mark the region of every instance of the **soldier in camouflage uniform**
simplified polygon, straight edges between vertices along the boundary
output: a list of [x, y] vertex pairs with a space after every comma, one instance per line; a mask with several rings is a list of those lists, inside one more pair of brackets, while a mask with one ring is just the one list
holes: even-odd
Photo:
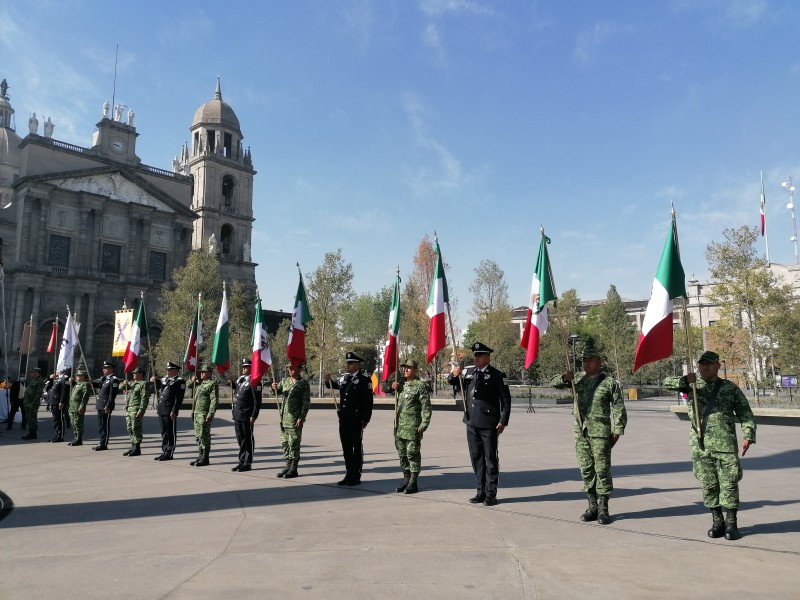
[[627, 415], [619, 384], [611, 377], [601, 373], [602, 359], [594, 343], [590, 339], [582, 352], [582, 362], [584, 373], [576, 378], [574, 373], [569, 371], [551, 381], [552, 386], [559, 389], [567, 388], [573, 380], [578, 401], [579, 414], [575, 414], [574, 433], [577, 460], [588, 499], [588, 509], [579, 517], [583, 521], [596, 521], [603, 525], [610, 523], [609, 498], [613, 488], [611, 469], [611, 451], [624, 431], [627, 421]]
[[418, 478], [421, 467], [421, 443], [424, 431], [428, 428], [431, 417], [431, 400], [425, 383], [417, 377], [418, 361], [412, 360], [401, 364], [405, 381], [392, 383], [391, 388], [396, 393], [395, 422], [395, 443], [403, 473], [403, 481], [395, 491], [399, 493], [413, 494], [418, 492]]
[[[707, 350], [698, 359], [698, 368], [701, 378], [698, 382], [695, 372], [685, 376], [667, 378], [664, 383], [665, 387], [689, 394], [688, 409], [692, 425], [690, 441], [694, 475], [701, 484], [704, 504], [712, 512], [712, 528], [707, 532], [709, 537], [715, 538], [723, 536], [728, 540], [735, 540], [739, 538], [737, 515], [739, 503], [739, 483], [743, 474], [737, 450], [736, 420], [740, 420], [742, 431], [741, 455], [744, 456], [756, 439], [756, 425], [751, 407], [743, 392], [733, 382], [718, 377], [720, 363], [718, 354]], [[702, 446], [697, 432], [694, 426], [695, 418], [692, 383], [696, 384], [698, 408], [701, 415]], [[723, 507], [725, 511], [724, 519], [722, 512]]]
[[199, 452], [198, 458], [190, 462], [190, 466], [202, 467], [210, 464], [209, 457], [211, 438], [211, 424], [214, 418], [219, 398], [219, 387], [213, 376], [213, 368], [211, 364], [206, 364], [201, 367], [199, 384], [194, 377], [191, 385], [196, 386], [194, 400], [193, 418], [195, 434]]
[[143, 437], [142, 430], [143, 420], [149, 401], [149, 391], [147, 383], [144, 379], [145, 369], [138, 366], [132, 373], [134, 378], [132, 382], [125, 381], [119, 387], [127, 391], [126, 424], [132, 446], [122, 454], [125, 456], [141, 456], [141, 444]]
[[40, 400], [44, 386], [44, 382], [41, 376], [41, 369], [35, 366], [31, 371], [25, 390], [23, 404], [25, 412], [28, 433], [21, 439], [26, 440], [37, 439], [38, 417], [38, 411], [40, 404]]
[[71, 446], [81, 446], [84, 429], [84, 418], [86, 409], [91, 393], [91, 387], [87, 378], [87, 372], [85, 368], [79, 367], [76, 371], [76, 381], [72, 384], [69, 402], [69, 413], [73, 431], [74, 437], [73, 441], [67, 444]]
[[281, 443], [286, 465], [277, 475], [277, 477], [293, 478], [298, 476], [297, 468], [300, 456], [300, 450], [302, 434], [302, 428], [310, 408], [310, 401], [311, 395], [309, 382], [302, 378], [302, 365], [289, 367], [289, 377], [284, 378], [280, 383], [272, 383], [272, 389], [283, 396], [283, 401], [281, 407]]

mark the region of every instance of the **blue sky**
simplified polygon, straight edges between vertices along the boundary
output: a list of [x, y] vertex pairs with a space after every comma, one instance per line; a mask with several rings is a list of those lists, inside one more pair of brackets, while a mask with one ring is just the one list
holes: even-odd
[[457, 324], [467, 325], [474, 266], [483, 258], [495, 259], [504, 269], [513, 305], [527, 305], [541, 224], [553, 241], [549, 248], [558, 292], [575, 287], [583, 299], [602, 299], [613, 282], [624, 298], [648, 298], [675, 202], [685, 271], [706, 279], [705, 248], [724, 228], [758, 224], [759, 172], [764, 171], [771, 261], [793, 264], [792, 224], [781, 183], [790, 174], [800, 179], [796, 123], [800, 92], [800, 4], [789, 0], [562, 1], [388, 0], [191, 2], [135, 1], [122, 4], [64, 0], [7, 0], [0, 7], [0, 78], [7, 78], [21, 136], [31, 111], [56, 123], [54, 138], [88, 147], [104, 101], [111, 101], [115, 45], [119, 44], [116, 98], [135, 110], [138, 154], [145, 164], [168, 169], [185, 140], [196, 108], [212, 98], [217, 76], [221, 76], [223, 97], [236, 111], [256, 168], [254, 252], [261, 295], [268, 308], [290, 310], [297, 287], [296, 262], [308, 273], [321, 263], [324, 253], [341, 247], [354, 268], [356, 291], [365, 292], [392, 285], [397, 264], [406, 276], [421, 236], [438, 230], [452, 294], [459, 298]]

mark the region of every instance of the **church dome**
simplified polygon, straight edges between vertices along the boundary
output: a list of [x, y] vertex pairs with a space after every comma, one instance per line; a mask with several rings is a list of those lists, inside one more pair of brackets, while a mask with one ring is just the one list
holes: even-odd
[[0, 128], [0, 164], [6, 164], [18, 167], [20, 166], [20, 151], [18, 146], [21, 142], [21, 138], [12, 130], [8, 128]]
[[216, 125], [221, 126], [226, 129], [232, 130], [241, 136], [240, 125], [238, 118], [230, 105], [223, 101], [221, 91], [219, 79], [218, 80], [214, 98], [202, 105], [195, 113], [192, 125], [192, 129], [201, 126], [212, 126]]

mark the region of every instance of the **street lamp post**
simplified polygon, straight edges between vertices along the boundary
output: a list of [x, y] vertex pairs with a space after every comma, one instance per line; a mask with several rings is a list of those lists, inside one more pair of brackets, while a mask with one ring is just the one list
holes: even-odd
[[576, 343], [578, 338], [578, 334], [570, 334], [569, 337], [572, 347], [572, 352], [573, 372], [577, 372], [577, 362], [576, 347]]

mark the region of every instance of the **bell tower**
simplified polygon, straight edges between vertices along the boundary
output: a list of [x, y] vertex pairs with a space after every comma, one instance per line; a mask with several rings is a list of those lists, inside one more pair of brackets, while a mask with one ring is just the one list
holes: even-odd
[[239, 121], [232, 107], [222, 100], [221, 84], [218, 78], [214, 97], [196, 111], [190, 130], [191, 140], [188, 146], [184, 146], [173, 162], [173, 171], [194, 177], [192, 207], [199, 217], [194, 224], [192, 247], [215, 253], [220, 262], [221, 277], [230, 282], [238, 280], [255, 292], [255, 264], [252, 260], [253, 182], [256, 172], [253, 168], [250, 151], [243, 148]]

